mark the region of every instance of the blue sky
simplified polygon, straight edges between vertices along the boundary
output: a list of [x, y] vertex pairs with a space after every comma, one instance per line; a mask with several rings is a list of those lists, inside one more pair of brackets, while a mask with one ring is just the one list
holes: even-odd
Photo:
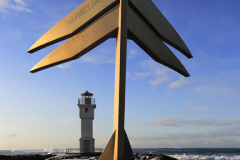
[[[132, 41], [128, 40], [128, 47], [126, 97], [126, 110], [125, 127], [133, 148], [161, 147], [240, 147], [240, 98], [240, 59], [239, 55], [240, 49], [240, 16], [240, 0], [194, 0], [152, 0], [155, 4], [166, 17], [183, 39], [192, 53], [194, 58], [188, 59], [179, 52], [172, 48], [171, 49], [186, 67], [191, 76], [186, 78], [154, 61]], [[0, 0], [0, 132], [0, 149], [41, 149], [53, 147], [58, 148], [77, 148], [80, 135], [80, 121], [78, 114], [77, 99], [80, 98], [80, 94], [88, 90], [94, 94], [97, 106], [95, 110], [94, 129], [95, 146], [104, 148], [112, 133], [114, 88], [115, 54], [116, 40], [110, 39], [79, 59], [33, 74], [28, 72], [34, 65], [61, 44], [56, 44], [32, 54], [26, 52], [40, 37], [70, 12], [83, 2], [83, 0], [38, 0]]]

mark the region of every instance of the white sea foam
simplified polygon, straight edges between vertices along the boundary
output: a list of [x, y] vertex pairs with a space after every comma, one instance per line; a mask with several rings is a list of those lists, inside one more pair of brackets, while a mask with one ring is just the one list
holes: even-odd
[[[168, 155], [171, 157], [175, 158], [179, 160], [240, 160], [240, 156], [220, 156], [214, 155], [210, 156], [202, 155], [188, 155], [185, 154], [181, 155]], [[94, 157], [93, 157], [89, 159], [74, 159], [77, 160], [94, 160]], [[157, 158], [152, 158], [154, 159], [149, 159], [152, 160], [157, 160]], [[145, 157], [143, 156], [142, 156], [138, 158], [140, 158], [141, 159]], [[63, 159], [66, 160], [71, 160], [69, 159]]]
[[59, 154], [57, 155], [61, 154], [65, 154], [66, 150], [64, 149], [60, 149], [51, 147], [50, 149], [45, 148], [42, 152], [44, 153], [51, 154]]
[[194, 160], [192, 159], [196, 160], [198, 159], [201, 160], [240, 160], [240, 156], [239, 155], [237, 156], [226, 156], [210, 155], [188, 155], [185, 154], [181, 155], [168, 155], [171, 157], [181, 160], [191, 160], [189, 159]]

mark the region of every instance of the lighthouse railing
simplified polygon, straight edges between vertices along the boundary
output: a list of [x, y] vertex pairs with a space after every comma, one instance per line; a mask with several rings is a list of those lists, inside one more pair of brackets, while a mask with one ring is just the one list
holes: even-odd
[[[66, 154], [77, 154], [81, 153], [79, 150], [79, 148], [69, 148], [67, 149], [66, 150]], [[93, 148], [91, 149], [95, 152], [88, 152], [91, 153], [100, 153], [105, 149], [99, 148]]]
[[[79, 98], [78, 101], [79, 106], [80, 104], [84, 104], [84, 99], [83, 98]], [[91, 105], [94, 105], [95, 103], [95, 98], [91, 98]]]

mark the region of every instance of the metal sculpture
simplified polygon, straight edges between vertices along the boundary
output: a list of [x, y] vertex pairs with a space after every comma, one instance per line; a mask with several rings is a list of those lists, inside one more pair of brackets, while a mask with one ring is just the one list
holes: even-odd
[[32, 68], [30, 72], [34, 73], [78, 58], [110, 38], [117, 38], [116, 51], [115, 76], [114, 111], [113, 134], [99, 160], [134, 160], [132, 150], [124, 128], [125, 108], [126, 55], [127, 45], [127, 39], [131, 39], [136, 43], [151, 57], [156, 61], [166, 66], [187, 77], [190, 75], [179, 60], [163, 42], [164, 41], [182, 53], [188, 58], [192, 58], [192, 55], [182, 39], [154, 4], [151, 0], [85, 0], [84, 2], [41, 37], [28, 51], [30, 54], [65, 39], [71, 38], [48, 55]]

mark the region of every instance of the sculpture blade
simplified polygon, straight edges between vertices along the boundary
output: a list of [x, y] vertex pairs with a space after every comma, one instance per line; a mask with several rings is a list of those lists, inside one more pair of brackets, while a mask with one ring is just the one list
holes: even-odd
[[29, 71], [33, 73], [34, 73], [41, 70], [69, 61], [76, 59], [80, 57], [103, 42], [117, 33], [118, 25], [118, 21], [119, 9], [118, 5], [112, 9], [93, 22], [93, 23], [76, 35], [71, 38], [48, 55], [37, 64]]
[[27, 52], [32, 53], [48, 46], [63, 40], [71, 37], [76, 34], [102, 15], [115, 6], [118, 2], [117, 0], [86, 0], [69, 14], [59, 22], [47, 32], [32, 46], [30, 48]]
[[176, 49], [183, 53], [186, 57], [191, 58], [192, 58], [192, 54], [190, 52], [188, 48], [184, 42], [172, 26], [168, 21], [158, 9], [151, 0], [130, 0], [130, 5], [133, 9], [149, 26], [161, 39]]
[[131, 35], [130, 35], [133, 40], [151, 57], [156, 61], [170, 68], [183, 75], [187, 77], [190, 75], [182, 64], [178, 59], [171, 51], [162, 41], [152, 30], [134, 11], [130, 8], [129, 7], [128, 14], [129, 12], [128, 19], [128, 28]]
[[115, 138], [115, 130], [114, 132], [107, 144], [104, 150], [99, 158], [99, 160], [114, 160], [114, 152]]
[[[117, 131], [114, 131], [114, 132], [107, 144], [99, 159], [100, 160], [113, 160], [114, 158], [114, 153], [115, 137], [116, 133], [115, 132]], [[130, 143], [127, 135], [125, 129], [124, 130], [124, 153], [123, 157], [125, 157], [122, 159], [127, 160], [134, 160], [134, 158]]]

